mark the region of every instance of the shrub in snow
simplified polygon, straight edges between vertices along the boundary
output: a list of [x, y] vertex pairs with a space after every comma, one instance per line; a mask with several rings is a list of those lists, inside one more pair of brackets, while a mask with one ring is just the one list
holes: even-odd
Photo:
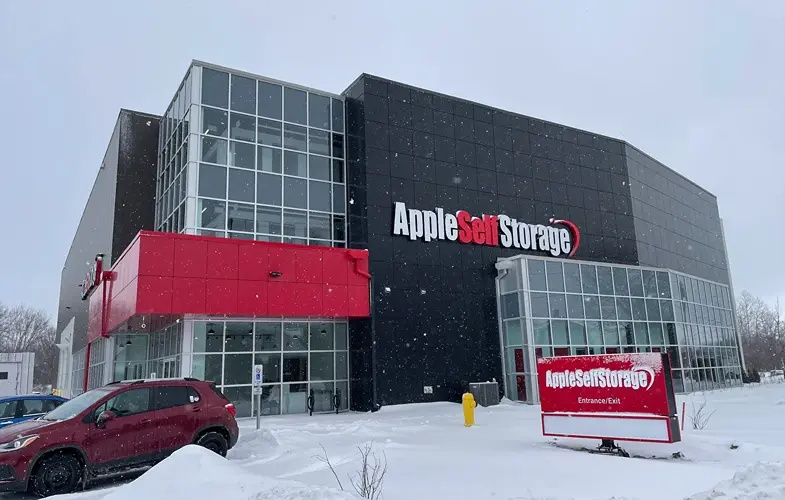
[[712, 416], [716, 410], [709, 411], [705, 408], [707, 404], [705, 400], [697, 407], [694, 402], [690, 404], [691, 409], [690, 418], [694, 430], [701, 430], [705, 428]]
[[[386, 455], [382, 454], [383, 458], [382, 461], [372, 450], [374, 444], [370, 443], [362, 447], [357, 447], [361, 457], [360, 468], [354, 475], [348, 475], [349, 481], [357, 494], [362, 498], [372, 500], [377, 500], [381, 498], [384, 480], [387, 470], [387, 466]], [[341, 490], [345, 491], [341, 481], [330, 460], [323, 446], [321, 447], [325, 455], [314, 457], [327, 465], [334, 476]]]

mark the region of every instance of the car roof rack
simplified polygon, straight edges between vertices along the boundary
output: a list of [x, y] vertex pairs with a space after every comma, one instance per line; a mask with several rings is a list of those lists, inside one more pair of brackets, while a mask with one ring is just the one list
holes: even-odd
[[180, 381], [197, 382], [201, 382], [202, 380], [192, 377], [171, 377], [167, 378], [142, 379], [122, 380], [117, 380], [110, 382], [105, 385], [113, 385], [122, 384], [135, 385], [149, 382], [172, 381]]
[[123, 384], [134, 385], [143, 383], [147, 381], [148, 380], [142, 379], [135, 379], [133, 380], [117, 380], [110, 382], [105, 385], [114, 385]]

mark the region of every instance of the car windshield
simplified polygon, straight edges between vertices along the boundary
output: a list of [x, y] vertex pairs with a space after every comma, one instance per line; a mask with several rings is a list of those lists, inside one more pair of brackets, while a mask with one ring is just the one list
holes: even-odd
[[113, 388], [99, 388], [84, 393], [64, 403], [60, 406], [42, 417], [42, 420], [53, 421], [64, 420], [72, 418], [80, 413], [92, 405], [111, 392]]

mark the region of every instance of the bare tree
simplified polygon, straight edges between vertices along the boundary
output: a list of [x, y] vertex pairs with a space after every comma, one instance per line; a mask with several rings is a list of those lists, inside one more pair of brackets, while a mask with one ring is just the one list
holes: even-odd
[[7, 352], [30, 352], [36, 349], [52, 327], [50, 320], [42, 311], [31, 309], [24, 306], [18, 306], [11, 309], [6, 308], [0, 322], [0, 348]]
[[0, 303], [0, 352], [18, 353], [23, 352], [34, 352], [36, 356], [34, 372], [34, 381], [38, 384], [50, 384], [56, 380], [58, 359], [58, 350], [55, 345], [56, 337], [56, 331], [49, 318], [43, 311], [27, 307], [22, 305], [10, 308]]
[[59, 350], [55, 343], [56, 341], [56, 336], [54, 328], [51, 328], [51, 341], [42, 343], [35, 351], [34, 383], [42, 385], [55, 384], [57, 379], [59, 360]]
[[785, 324], [779, 302], [771, 306], [758, 297], [744, 291], [737, 300], [737, 316], [739, 331], [743, 346], [746, 365], [749, 371], [757, 371], [777, 369], [782, 369], [785, 362]]

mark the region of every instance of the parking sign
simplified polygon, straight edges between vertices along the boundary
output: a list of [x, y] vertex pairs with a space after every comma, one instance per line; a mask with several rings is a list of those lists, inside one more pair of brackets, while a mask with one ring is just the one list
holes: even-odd
[[259, 364], [260, 365], [254, 365], [253, 374], [253, 386], [261, 386], [263, 382], [263, 365]]

